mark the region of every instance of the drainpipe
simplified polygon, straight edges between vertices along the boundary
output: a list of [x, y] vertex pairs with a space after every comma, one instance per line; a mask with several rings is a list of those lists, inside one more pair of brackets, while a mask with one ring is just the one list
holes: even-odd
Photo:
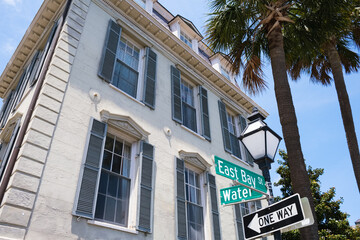
[[72, 0], [67, 0], [67, 2], [58, 27], [55, 33], [53, 42], [52, 42], [47, 56], [44, 63], [43, 68], [41, 72], [32, 98], [22, 126], [21, 125], [20, 131], [15, 144], [14, 148], [12, 152], [6, 169], [0, 187], [0, 203], [2, 202], [4, 195], [12, 173], [21, 146], [31, 118], [37, 102], [42, 87], [44, 82], [45, 76], [49, 67], [51, 60], [53, 56], [55, 47], [58, 41], [59, 35], [65, 21], [64, 21], [68, 13], [69, 8]]

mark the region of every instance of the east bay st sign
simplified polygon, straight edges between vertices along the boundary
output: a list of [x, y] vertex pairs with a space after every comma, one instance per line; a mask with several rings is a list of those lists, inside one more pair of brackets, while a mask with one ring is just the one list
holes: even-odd
[[252, 188], [265, 194], [267, 193], [267, 190], [264, 177], [232, 163], [216, 156], [214, 156], [215, 165], [215, 169], [217, 174], [228, 178], [236, 181], [241, 185], [243, 186]]

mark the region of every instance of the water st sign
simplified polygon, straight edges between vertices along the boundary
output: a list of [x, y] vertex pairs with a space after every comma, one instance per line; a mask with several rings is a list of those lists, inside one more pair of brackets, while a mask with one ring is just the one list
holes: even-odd
[[266, 194], [267, 190], [264, 177], [232, 163], [216, 156], [214, 156], [215, 164], [215, 169], [217, 174], [228, 178], [236, 181], [240, 184], [246, 187], [249, 187], [257, 190]]
[[304, 220], [305, 218], [304, 212], [301, 203], [299, 194], [295, 194], [281, 201], [262, 209], [247, 215], [243, 216], [243, 226], [246, 239], [251, 239], [258, 238], [262, 236], [298, 223]]
[[220, 196], [221, 204], [227, 204], [238, 203], [244, 201], [261, 198], [264, 195], [260, 193], [252, 190], [246, 187], [239, 185], [227, 188], [220, 189]]

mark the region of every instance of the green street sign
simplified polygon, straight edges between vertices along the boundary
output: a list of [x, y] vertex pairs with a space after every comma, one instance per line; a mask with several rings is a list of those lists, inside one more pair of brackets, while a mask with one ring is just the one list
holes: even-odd
[[216, 156], [214, 156], [215, 164], [215, 169], [217, 174], [228, 178], [234, 180], [238, 181], [241, 185], [255, 189], [262, 192], [266, 194], [267, 190], [264, 177], [232, 163]]
[[220, 196], [221, 204], [227, 204], [236, 203], [253, 199], [261, 198], [263, 195], [260, 193], [252, 190], [246, 187], [239, 185], [227, 188], [220, 189]]

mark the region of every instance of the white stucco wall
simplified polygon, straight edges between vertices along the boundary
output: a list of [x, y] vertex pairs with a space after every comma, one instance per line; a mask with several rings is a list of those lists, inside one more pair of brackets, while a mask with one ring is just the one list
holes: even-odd
[[[110, 15], [92, 1], [89, 6], [77, 50], [72, 66], [68, 83], [64, 97], [59, 106], [59, 115], [49, 149], [37, 196], [26, 234], [26, 239], [168, 239], [176, 239], [176, 223], [175, 163], [175, 157], [179, 157], [179, 151], [197, 152], [212, 166], [210, 170], [212, 174], [216, 175], [212, 156], [216, 155], [260, 174], [260, 170], [239, 161], [224, 151], [218, 106], [219, 94], [212, 91], [211, 85], [204, 85], [208, 92], [208, 98], [211, 134], [211, 142], [187, 130], [172, 120], [171, 105], [171, 89], [170, 66], [182, 63], [169, 60], [161, 48], [156, 43], [152, 48], [157, 54], [157, 82], [155, 111], [111, 87], [97, 76]], [[140, 232], [135, 234], [92, 225], [85, 219], [76, 217], [72, 215], [80, 171], [84, 155], [88, 130], [91, 117], [100, 120], [100, 110], [106, 110], [113, 114], [129, 116], [146, 131], [150, 132], [148, 142], [154, 146], [155, 169], [153, 233], [146, 235]], [[218, 193], [222, 239], [236, 239], [236, 232], [233, 207], [226, 207], [220, 206], [220, 197]], [[206, 199], [204, 208], [205, 214], [205, 233], [206, 239], [212, 239], [211, 213], [207, 188], [204, 187]], [[232, 182], [220, 176], [216, 176], [217, 189], [231, 186]], [[101, 99], [100, 103], [94, 103], [90, 98], [89, 93], [90, 89], [100, 93]], [[172, 133], [170, 138], [164, 134], [164, 127], [171, 129]], [[133, 216], [137, 216], [137, 207], [135, 203], [130, 211]], [[133, 191], [138, 191], [138, 178], [133, 181], [136, 186]], [[140, 159], [131, 159], [138, 162]]]

